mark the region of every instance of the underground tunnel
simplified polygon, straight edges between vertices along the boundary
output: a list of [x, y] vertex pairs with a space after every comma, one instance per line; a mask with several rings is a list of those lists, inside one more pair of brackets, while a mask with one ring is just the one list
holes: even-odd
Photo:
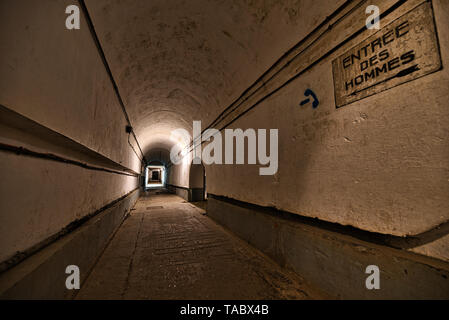
[[449, 300], [449, 32], [449, 2], [445, 0], [271, 0], [267, 1], [95, 0], [0, 0], [0, 228], [0, 300], [31, 299], [256, 300], [411, 299]]

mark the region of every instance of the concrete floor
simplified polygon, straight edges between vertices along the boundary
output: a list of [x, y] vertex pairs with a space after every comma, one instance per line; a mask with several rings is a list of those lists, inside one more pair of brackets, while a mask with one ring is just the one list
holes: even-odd
[[322, 298], [321, 294], [309, 286], [297, 275], [280, 267], [267, 257], [218, 225], [205, 214], [203, 210], [174, 195], [168, 194], [156, 194], [152, 191], [140, 198], [135, 207], [114, 236], [78, 293], [75, 299], [307, 299]]

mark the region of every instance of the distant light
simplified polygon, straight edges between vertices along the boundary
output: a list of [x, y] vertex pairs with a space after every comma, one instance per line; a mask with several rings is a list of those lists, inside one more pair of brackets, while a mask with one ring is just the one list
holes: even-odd
[[[160, 165], [150, 165], [146, 167], [145, 174], [145, 188], [154, 188], [161, 187], [165, 186], [165, 167]], [[161, 179], [162, 183], [160, 184], [149, 184], [148, 181], [149, 169], [161, 169]]]

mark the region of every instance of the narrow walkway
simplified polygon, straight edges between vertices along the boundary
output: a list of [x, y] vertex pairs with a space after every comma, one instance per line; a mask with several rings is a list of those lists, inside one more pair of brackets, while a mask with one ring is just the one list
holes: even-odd
[[294, 273], [284, 270], [268, 258], [218, 225], [204, 214], [203, 210], [174, 195], [153, 193], [140, 199], [111, 241], [76, 297], [78, 299], [303, 299], [320, 298]]

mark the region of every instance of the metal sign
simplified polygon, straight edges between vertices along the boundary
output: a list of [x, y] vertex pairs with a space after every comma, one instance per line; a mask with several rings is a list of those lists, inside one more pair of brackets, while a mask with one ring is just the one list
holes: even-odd
[[337, 108], [404, 83], [413, 80], [441, 69], [441, 61], [431, 2], [425, 2], [402, 16], [380, 30], [356, 46], [346, 52], [332, 62], [336, 105]]

